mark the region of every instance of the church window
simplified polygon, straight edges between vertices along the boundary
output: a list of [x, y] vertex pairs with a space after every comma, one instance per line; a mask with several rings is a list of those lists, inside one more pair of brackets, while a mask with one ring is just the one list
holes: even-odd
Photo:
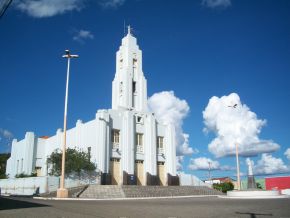
[[139, 145], [143, 146], [143, 134], [141, 133], [137, 133], [136, 136], [137, 141], [137, 145]]
[[120, 130], [113, 129], [112, 132], [112, 140], [113, 148], [115, 149], [119, 148], [120, 136]]
[[123, 82], [120, 82], [119, 90], [120, 94], [121, 96], [123, 92]]
[[137, 59], [134, 58], [133, 61], [133, 68], [136, 68], [137, 66]]
[[141, 133], [137, 133], [136, 136], [136, 140], [137, 152], [143, 152], [143, 134]]
[[157, 139], [157, 148], [159, 148], [163, 149], [163, 145], [164, 137], [160, 136], [158, 136]]
[[133, 76], [135, 79], [136, 74], [135, 76], [136, 72], [137, 64], [137, 59], [134, 58], [133, 61]]
[[157, 139], [157, 148], [159, 153], [163, 153], [164, 151], [164, 137], [160, 136], [158, 136]]
[[136, 123], [144, 124], [143, 123], [143, 117], [141, 116], [137, 116], [136, 119]]
[[136, 93], [136, 82], [134, 80], [132, 85], [133, 93]]

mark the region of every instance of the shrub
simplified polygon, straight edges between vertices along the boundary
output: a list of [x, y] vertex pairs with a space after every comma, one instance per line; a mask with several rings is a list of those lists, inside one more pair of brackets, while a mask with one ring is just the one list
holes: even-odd
[[18, 174], [14, 177], [19, 178], [23, 178], [32, 177], [36, 177], [37, 175], [37, 173], [35, 172], [30, 173], [32, 174], [28, 174], [22, 173]]
[[233, 183], [229, 182], [226, 182], [218, 184], [213, 184], [213, 188], [217, 190], [222, 191], [223, 193], [227, 193], [225, 192], [230, 191], [234, 189], [234, 187]]
[[8, 179], [9, 178], [8, 175], [4, 174], [1, 174], [0, 177], [0, 179]]
[[257, 189], [263, 189], [262, 185], [258, 182], [256, 184]]

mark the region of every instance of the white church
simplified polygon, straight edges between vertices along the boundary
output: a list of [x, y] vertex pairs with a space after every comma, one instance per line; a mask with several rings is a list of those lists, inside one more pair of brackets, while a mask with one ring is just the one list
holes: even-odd
[[[80, 149], [90, 152], [91, 160], [96, 164], [98, 172], [101, 172], [101, 184], [124, 185], [128, 185], [133, 177], [135, 185], [173, 185], [177, 181], [176, 172], [176, 151], [175, 130], [172, 125], [164, 125], [157, 120], [153, 113], [147, 109], [147, 82], [144, 76], [142, 68], [142, 52], [137, 44], [137, 41], [128, 28], [128, 34], [122, 39], [122, 43], [116, 54], [116, 71], [114, 79], [112, 83], [112, 109], [102, 110], [98, 110], [93, 120], [85, 123], [80, 120], [77, 121], [75, 127], [67, 130], [67, 147]], [[27, 132], [21, 141], [13, 140], [12, 144], [11, 157], [8, 159], [6, 173], [12, 178], [21, 173], [30, 174], [37, 171], [37, 176], [47, 176], [49, 169], [47, 165], [47, 158], [51, 153], [57, 149], [62, 149], [63, 137], [62, 129], [58, 129], [55, 135], [50, 137], [38, 137], [32, 132]]]

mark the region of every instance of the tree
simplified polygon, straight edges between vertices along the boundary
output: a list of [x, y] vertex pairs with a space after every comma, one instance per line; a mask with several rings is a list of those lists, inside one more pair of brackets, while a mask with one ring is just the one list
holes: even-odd
[[256, 182], [256, 185], [257, 189], [263, 189], [262, 185], [258, 182]]
[[223, 193], [227, 193], [225, 192], [230, 191], [234, 189], [234, 186], [232, 182], [225, 182], [223, 183], [217, 184], [213, 184], [213, 188], [217, 190], [222, 191]]
[[[89, 152], [86, 152], [79, 150], [69, 148], [66, 150], [65, 165], [65, 171], [66, 175], [68, 175], [77, 174], [80, 179], [82, 171], [83, 172], [88, 173], [94, 172], [96, 168], [95, 164], [90, 161], [90, 156]], [[58, 149], [53, 152], [52, 153], [47, 160], [48, 164], [51, 164], [51, 169], [49, 174], [52, 175], [56, 176], [60, 176], [61, 172], [62, 151]]]
[[7, 178], [6, 171], [6, 163], [10, 156], [10, 153], [2, 153], [4, 154], [0, 154], [0, 179], [5, 179]]

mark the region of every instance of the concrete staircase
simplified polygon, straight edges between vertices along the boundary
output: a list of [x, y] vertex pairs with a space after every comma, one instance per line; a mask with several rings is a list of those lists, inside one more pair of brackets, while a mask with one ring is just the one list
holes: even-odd
[[163, 197], [180, 196], [203, 195], [223, 195], [223, 193], [213, 189], [207, 187], [201, 186], [135, 186], [131, 185], [126, 186], [104, 185], [91, 185], [78, 197], [83, 198], [105, 199], [114, 198], [128, 198], [151, 197]]
[[89, 198], [100, 199], [119, 198], [124, 198], [126, 197], [123, 191], [122, 186], [112, 185], [90, 185], [87, 189], [83, 191], [83, 193], [78, 197], [83, 198]]

